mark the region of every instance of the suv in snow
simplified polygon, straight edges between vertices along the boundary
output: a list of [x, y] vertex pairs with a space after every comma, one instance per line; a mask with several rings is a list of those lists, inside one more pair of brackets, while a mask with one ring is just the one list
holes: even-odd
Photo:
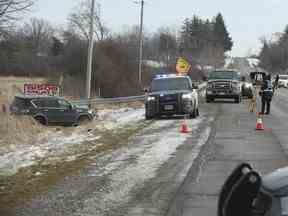
[[176, 114], [179, 115], [189, 115], [189, 117], [194, 118], [199, 115], [197, 86], [193, 85], [191, 80], [189, 76], [166, 75], [160, 75], [152, 80], [151, 86], [146, 96], [145, 105], [145, 113], [146, 119], [151, 119], [162, 115], [171, 116]]
[[222, 70], [217, 70], [210, 73], [209, 72], [206, 94], [206, 102], [209, 103], [215, 99], [218, 98], [230, 98], [234, 99], [236, 103], [240, 103], [241, 99], [241, 90], [240, 73], [234, 70], [229, 70], [226, 69]]
[[15, 97], [10, 107], [11, 114], [22, 114], [34, 116], [32, 117], [42, 124], [47, 125], [50, 123], [59, 123], [64, 124], [73, 125], [81, 123], [85, 121], [92, 121], [95, 115], [92, 110], [88, 110], [88, 108], [80, 107], [73, 105], [65, 99], [59, 97], [51, 96], [37, 96], [19, 95]]

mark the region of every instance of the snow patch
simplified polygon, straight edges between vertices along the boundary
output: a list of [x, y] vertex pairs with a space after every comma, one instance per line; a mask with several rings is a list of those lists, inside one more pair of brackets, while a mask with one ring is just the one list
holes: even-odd
[[[8, 176], [13, 175], [17, 173], [19, 169], [31, 166], [44, 159], [50, 156], [61, 155], [61, 153], [67, 153], [67, 149], [76, 145], [80, 145], [84, 142], [90, 142], [95, 141], [101, 138], [101, 136], [97, 136], [91, 132], [94, 130], [88, 132], [85, 126], [76, 128], [63, 128], [63, 130], [55, 132], [51, 132], [51, 131], [41, 135], [37, 142], [36, 141], [37, 145], [27, 145], [19, 147], [19, 146], [12, 147], [10, 152], [0, 156], [0, 175]], [[134, 123], [144, 118], [144, 109], [122, 108], [124, 109], [113, 110], [109, 112], [100, 112], [100, 117], [104, 122], [103, 126], [107, 129], [114, 129], [118, 127], [122, 127], [129, 123]], [[67, 161], [71, 161], [77, 158], [75, 155], [66, 158]], [[98, 122], [95, 122], [95, 126], [92, 122], [91, 127], [98, 126]]]
[[[184, 144], [189, 137], [193, 136], [193, 134], [183, 134], [179, 133], [179, 120], [162, 120], [155, 122], [144, 130], [148, 131], [156, 129], [162, 132], [157, 132], [150, 134], [139, 135], [136, 139], [141, 141], [137, 145], [117, 151], [109, 164], [102, 170], [94, 170], [89, 175], [94, 176], [108, 175], [111, 181], [111, 182], [104, 194], [97, 192], [97, 201], [93, 198], [86, 200], [87, 207], [92, 206], [89, 204], [97, 202], [97, 208], [105, 209], [112, 206], [116, 206], [121, 202], [127, 202], [130, 198], [129, 193], [135, 188], [143, 186], [146, 181], [156, 176], [159, 168], [172, 157], [177, 152], [177, 148]], [[192, 163], [199, 153], [200, 149], [207, 141], [211, 131], [208, 127], [200, 136], [197, 143], [193, 143], [193, 152], [191, 162]], [[192, 128], [192, 132], [198, 130], [200, 124], [208, 118], [200, 118], [192, 120], [188, 120], [189, 127]], [[189, 164], [186, 171], [192, 166]], [[165, 136], [163, 133], [164, 130]]]

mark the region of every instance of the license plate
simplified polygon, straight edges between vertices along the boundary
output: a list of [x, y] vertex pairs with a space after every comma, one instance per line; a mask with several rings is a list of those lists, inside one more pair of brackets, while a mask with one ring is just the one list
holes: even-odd
[[164, 109], [170, 111], [168, 110], [173, 110], [174, 108], [174, 106], [172, 105], [166, 105], [165, 104]]
[[225, 95], [225, 92], [219, 92], [219, 95]]

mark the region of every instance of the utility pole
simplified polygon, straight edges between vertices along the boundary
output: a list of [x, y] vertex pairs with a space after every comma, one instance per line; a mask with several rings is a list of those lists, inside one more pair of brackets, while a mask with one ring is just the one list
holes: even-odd
[[139, 66], [138, 73], [139, 71], [138, 77], [138, 81], [140, 86], [142, 86], [142, 71], [143, 55], [143, 22], [144, 6], [144, 0], [141, 0], [141, 9], [140, 20], [140, 24], [139, 41]]
[[[86, 83], [86, 97], [88, 101], [91, 97], [91, 77], [92, 67], [93, 49], [93, 45], [94, 27], [94, 16], [95, 4], [95, 0], [92, 0], [90, 18], [90, 26], [89, 39], [88, 56], [87, 66]], [[90, 101], [89, 104], [90, 106]]]

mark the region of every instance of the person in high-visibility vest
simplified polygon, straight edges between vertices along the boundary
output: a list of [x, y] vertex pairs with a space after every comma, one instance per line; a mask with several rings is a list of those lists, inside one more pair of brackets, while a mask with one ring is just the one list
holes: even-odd
[[[261, 97], [261, 114], [270, 114], [271, 100], [272, 102], [273, 92], [273, 86], [271, 80], [271, 75], [266, 75], [263, 82], [261, 86], [261, 91], [260, 89], [259, 94]], [[266, 111], [265, 113], [265, 109], [266, 107]]]

